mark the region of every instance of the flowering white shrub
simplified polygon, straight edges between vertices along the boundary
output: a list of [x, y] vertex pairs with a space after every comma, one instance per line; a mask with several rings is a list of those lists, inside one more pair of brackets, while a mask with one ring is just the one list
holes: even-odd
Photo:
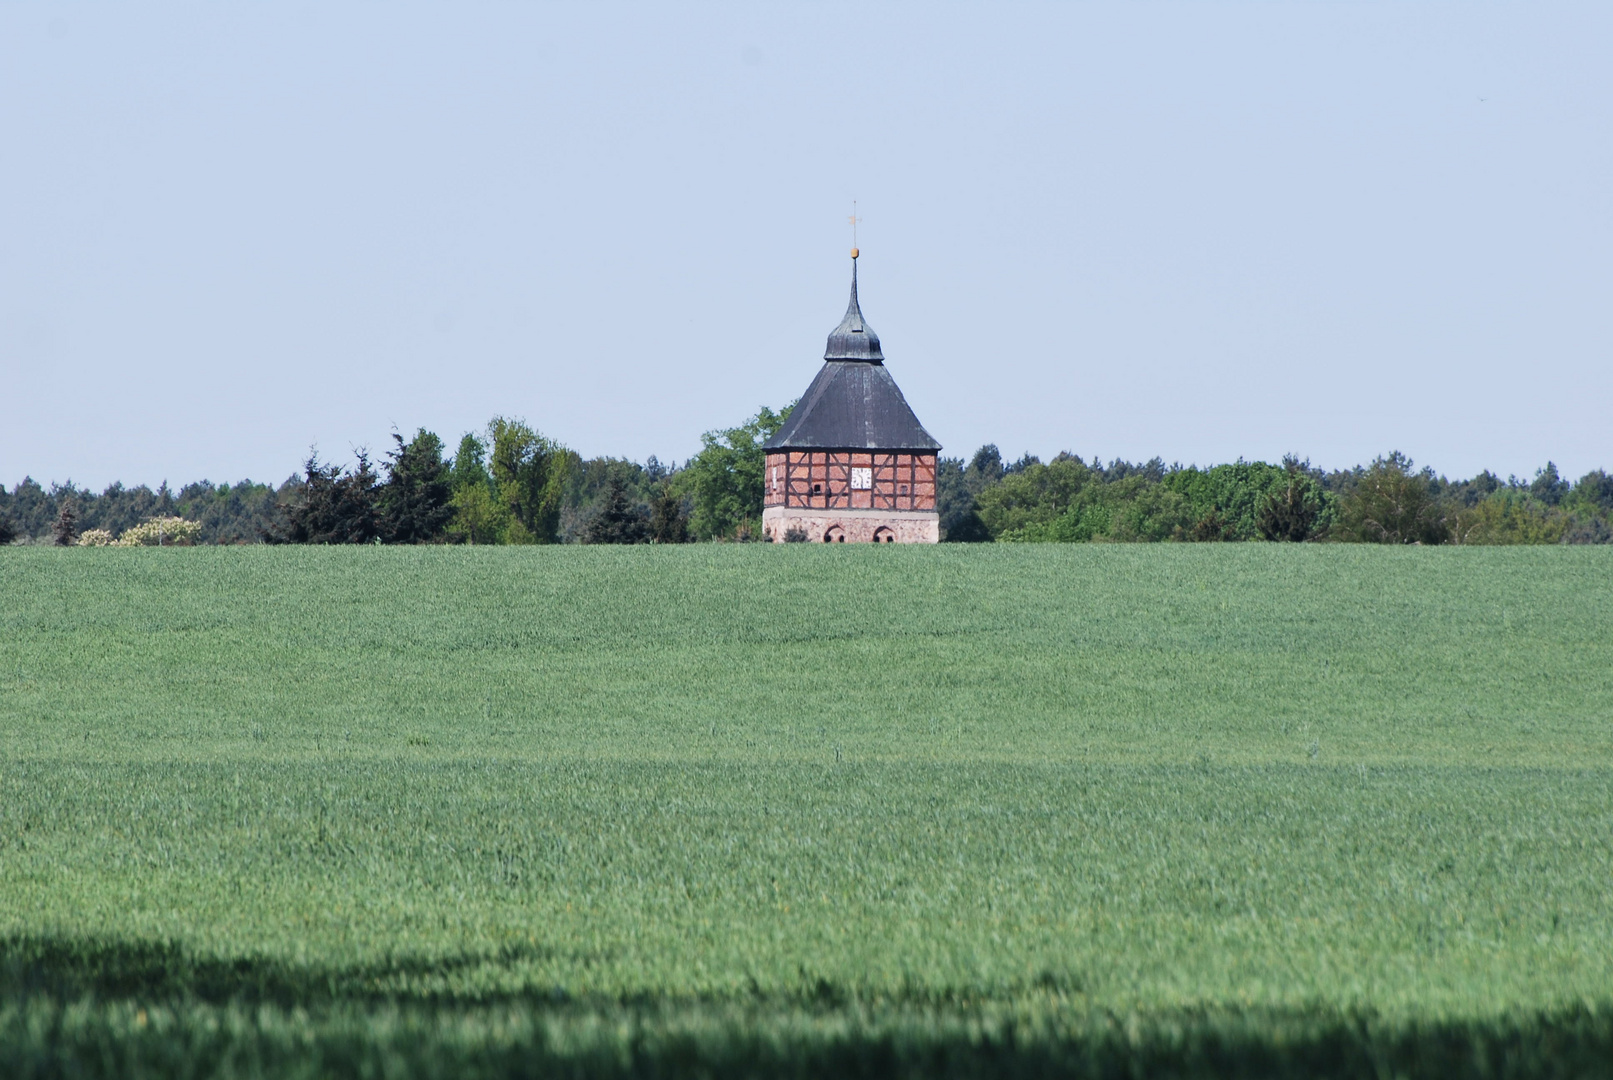
[[79, 534], [77, 542], [78, 546], [108, 546], [114, 543], [113, 535], [109, 530], [96, 528], [86, 530]]
[[118, 546], [188, 546], [194, 543], [201, 533], [202, 524], [175, 516], [164, 516], [149, 519], [124, 531], [114, 543]]

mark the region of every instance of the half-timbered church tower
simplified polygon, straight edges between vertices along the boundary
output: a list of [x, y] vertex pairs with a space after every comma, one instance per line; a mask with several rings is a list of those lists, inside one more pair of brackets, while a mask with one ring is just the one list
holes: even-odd
[[922, 427], [884, 364], [879, 338], [863, 319], [858, 301], [855, 248], [851, 294], [846, 314], [828, 338], [824, 364], [780, 430], [764, 444], [766, 454], [764, 530], [771, 540], [802, 539], [817, 542], [900, 542], [933, 543], [939, 541], [939, 520], [936, 508], [936, 463], [940, 445]]

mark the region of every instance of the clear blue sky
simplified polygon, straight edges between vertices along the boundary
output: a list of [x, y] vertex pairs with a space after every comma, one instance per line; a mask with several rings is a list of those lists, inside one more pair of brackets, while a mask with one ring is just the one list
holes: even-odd
[[1213, 4], [605, 6], [324, 4], [4, 5], [0, 16], [0, 483], [283, 480], [312, 444], [333, 460], [424, 425], [451, 443], [495, 414], [518, 415], [585, 454], [685, 459], [700, 436], [804, 390], [846, 302], [851, 200], [860, 203], [863, 306], [917, 415], [958, 456], [992, 440], [1004, 450], [1206, 463], [1298, 453], [1331, 468], [1398, 448], [1450, 475], [1613, 468], [1613, 4]]

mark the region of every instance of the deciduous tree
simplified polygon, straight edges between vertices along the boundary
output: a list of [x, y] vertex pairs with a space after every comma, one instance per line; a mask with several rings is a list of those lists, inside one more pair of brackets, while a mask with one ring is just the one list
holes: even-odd
[[758, 532], [764, 504], [765, 441], [780, 429], [792, 410], [793, 404], [776, 413], [765, 406], [740, 427], [702, 434], [703, 449], [688, 462], [684, 470], [678, 474], [678, 482], [693, 500], [690, 530], [701, 539], [738, 536], [744, 531]]
[[1398, 451], [1374, 461], [1345, 496], [1340, 507], [1339, 534], [1341, 539], [1359, 542], [1398, 544], [1442, 544], [1449, 536], [1448, 514], [1443, 502], [1434, 491], [1434, 476], [1429, 468], [1414, 472], [1414, 461]]
[[558, 443], [541, 435], [522, 421], [497, 416], [488, 427], [492, 445], [491, 470], [500, 500], [509, 508], [513, 520], [504, 537], [511, 542], [552, 543], [557, 542], [560, 514], [568, 472], [576, 457], [574, 453]]
[[485, 465], [486, 444], [473, 433], [466, 433], [462, 438], [453, 460], [450, 472], [452, 491], [450, 504], [454, 514], [449, 529], [449, 538], [455, 542], [473, 544], [495, 544], [501, 542], [511, 520], [509, 509], [497, 497], [495, 483]]

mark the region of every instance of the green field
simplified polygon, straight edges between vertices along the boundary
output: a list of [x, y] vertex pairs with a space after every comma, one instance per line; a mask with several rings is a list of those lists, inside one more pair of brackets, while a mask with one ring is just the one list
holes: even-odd
[[0, 550], [0, 1072], [7, 1076], [186, 1075], [1085, 1075], [1598, 1076], [1613, 1070], [1613, 549], [1435, 549], [1256, 545], [1136, 545]]

